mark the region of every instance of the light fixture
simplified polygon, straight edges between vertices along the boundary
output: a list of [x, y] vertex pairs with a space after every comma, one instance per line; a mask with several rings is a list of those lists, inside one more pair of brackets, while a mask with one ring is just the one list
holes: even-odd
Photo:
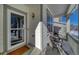
[[32, 18], [36, 17], [35, 16], [35, 13], [32, 13]]

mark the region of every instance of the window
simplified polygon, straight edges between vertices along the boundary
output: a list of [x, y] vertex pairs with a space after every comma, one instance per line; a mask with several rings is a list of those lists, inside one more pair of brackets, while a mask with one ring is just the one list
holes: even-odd
[[70, 33], [73, 35], [78, 37], [78, 9], [76, 8], [74, 8], [71, 13], [70, 18], [69, 16], [70, 22]]

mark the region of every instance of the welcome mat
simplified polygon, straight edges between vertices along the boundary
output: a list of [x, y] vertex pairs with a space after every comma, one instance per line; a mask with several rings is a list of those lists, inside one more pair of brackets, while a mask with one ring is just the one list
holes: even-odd
[[7, 54], [10, 55], [21, 55], [28, 51], [30, 48], [26, 46], [24, 46], [20, 48], [13, 51]]

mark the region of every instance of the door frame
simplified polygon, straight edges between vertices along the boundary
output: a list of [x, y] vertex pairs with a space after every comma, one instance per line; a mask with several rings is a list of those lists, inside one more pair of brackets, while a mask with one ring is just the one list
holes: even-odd
[[[3, 42], [3, 46], [4, 52], [8, 51], [8, 44], [7, 46], [8, 36], [7, 37], [8, 33], [7, 31], [8, 31], [7, 25], [8, 25], [7, 18], [7, 10], [9, 9], [14, 11], [25, 15], [25, 20], [26, 18], [25, 23], [25, 31], [26, 35], [25, 33], [26, 40], [25, 44], [27, 44], [27, 15], [28, 17], [27, 13], [20, 10], [16, 8], [12, 7], [8, 5], [3, 5], [3, 36], [4, 34]], [[14, 50], [13, 48], [12, 50]], [[6, 40], [6, 38], [7, 38], [7, 39]], [[23, 46], [23, 45], [22, 44], [22, 46]], [[19, 47], [20, 49], [20, 46]], [[16, 49], [16, 48], [15, 47], [15, 49]], [[7, 30], [6, 30], [6, 29], [7, 29]]]

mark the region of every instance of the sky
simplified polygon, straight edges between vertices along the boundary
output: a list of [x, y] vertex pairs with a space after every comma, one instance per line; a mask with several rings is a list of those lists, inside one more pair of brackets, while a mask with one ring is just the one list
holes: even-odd
[[67, 24], [66, 23], [66, 18], [67, 17], [63, 16], [61, 18], [61, 23]]
[[[77, 9], [73, 12], [72, 13], [69, 18], [70, 20], [70, 24], [77, 25], [78, 25], [78, 10]], [[61, 17], [61, 22], [64, 23], [66, 23], [66, 17], [64, 16]]]
[[78, 10], [74, 10], [76, 11], [72, 12], [72, 15], [70, 17], [70, 24], [77, 25], [78, 25]]

